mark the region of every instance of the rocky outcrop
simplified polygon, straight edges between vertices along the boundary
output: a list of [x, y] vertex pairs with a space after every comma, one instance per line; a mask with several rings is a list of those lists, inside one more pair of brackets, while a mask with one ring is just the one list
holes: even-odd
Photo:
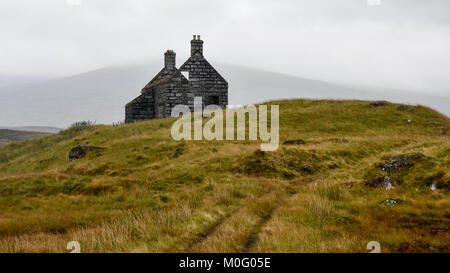
[[426, 159], [426, 156], [422, 154], [418, 153], [414, 154], [410, 154], [400, 155], [392, 157], [387, 157], [383, 158], [384, 162], [377, 165], [382, 170], [388, 173], [393, 173], [398, 172], [402, 169], [406, 168], [411, 167], [413, 166], [415, 161], [422, 159]]

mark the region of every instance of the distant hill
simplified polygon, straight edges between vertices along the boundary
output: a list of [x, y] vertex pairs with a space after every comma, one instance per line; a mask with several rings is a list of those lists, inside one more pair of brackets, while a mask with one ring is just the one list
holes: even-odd
[[0, 74], [0, 87], [13, 86], [30, 83], [37, 82], [45, 81], [50, 79], [49, 77], [31, 76], [5, 75]]
[[[89, 120], [104, 124], [110, 124], [124, 119], [124, 105], [139, 95], [140, 91], [156, 74], [162, 67], [162, 61], [150, 61], [140, 64], [109, 67], [65, 78], [26, 84], [16, 86], [0, 87], [0, 126], [54, 126], [66, 128], [75, 121]], [[369, 88], [348, 86], [313, 80], [267, 71], [227, 64], [212, 62], [216, 69], [226, 78], [230, 85], [229, 92], [229, 104], [236, 105], [257, 103], [269, 100], [293, 98], [320, 98], [343, 99], [387, 100], [396, 102], [427, 105], [450, 116], [450, 97], [437, 97], [379, 88]]]
[[25, 131], [21, 131], [5, 129], [0, 129], [0, 145], [6, 144], [15, 141], [20, 141], [32, 139], [37, 138], [48, 135], [50, 133], [37, 132]]
[[33, 132], [42, 133], [57, 133], [61, 131], [63, 129], [54, 127], [36, 126], [29, 126], [11, 127], [4, 127], [0, 126], [0, 129], [7, 129], [17, 131]]
[[[84, 252], [289, 252], [367, 252], [366, 243], [375, 240], [381, 244], [383, 252], [449, 252], [450, 163], [450, 119], [426, 107], [398, 105], [387, 102], [373, 106], [368, 101], [308, 100], [284, 100], [271, 102], [280, 106], [280, 148], [272, 153], [259, 151], [261, 141], [174, 141], [171, 136], [171, 127], [175, 119], [161, 119], [114, 126], [99, 125], [74, 127], [42, 138], [0, 147], [0, 252], [69, 252], [65, 248], [69, 240], [78, 240]], [[104, 149], [90, 151], [81, 159], [69, 161], [69, 150], [78, 145], [98, 146]]]

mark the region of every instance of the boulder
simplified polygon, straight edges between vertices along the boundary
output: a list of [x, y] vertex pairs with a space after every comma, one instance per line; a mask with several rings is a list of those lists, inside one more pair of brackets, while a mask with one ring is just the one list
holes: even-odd
[[382, 186], [387, 190], [390, 190], [394, 188], [392, 178], [391, 178], [387, 176], [384, 179]]
[[294, 140], [288, 140], [283, 143], [285, 145], [296, 145], [305, 144], [305, 142], [301, 139], [298, 139]]
[[388, 198], [384, 200], [379, 203], [386, 206], [396, 206], [404, 202], [403, 200], [399, 199]]
[[183, 154], [183, 150], [179, 148], [177, 148], [174, 153], [173, 152], [170, 156], [170, 158], [177, 158]]
[[434, 183], [432, 183], [430, 187], [430, 188], [432, 191], [436, 191], [437, 189], [436, 184]]
[[379, 107], [388, 105], [385, 103], [387, 102], [374, 102], [369, 104], [371, 105], [369, 106], [375, 107]]
[[69, 151], [69, 160], [72, 161], [85, 157], [88, 152], [90, 151], [97, 150], [101, 150], [105, 148], [93, 146], [82, 146], [80, 145], [73, 148]]

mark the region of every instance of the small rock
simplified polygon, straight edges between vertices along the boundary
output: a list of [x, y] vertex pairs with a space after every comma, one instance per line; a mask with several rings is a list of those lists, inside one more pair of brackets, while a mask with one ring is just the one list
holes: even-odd
[[73, 148], [69, 151], [69, 160], [72, 161], [83, 158], [85, 155], [86, 157], [87, 152], [95, 150], [101, 150], [105, 148], [93, 146], [82, 146], [80, 145]]
[[372, 102], [374, 103], [370, 103], [370, 106], [375, 107], [379, 107], [388, 105], [384, 102]]
[[337, 139], [335, 140], [337, 144], [338, 143], [349, 143], [349, 140], [344, 138], [340, 138], [342, 139]]
[[177, 148], [174, 153], [170, 155], [170, 158], [177, 158], [183, 154], [183, 150], [179, 148]]
[[386, 206], [396, 206], [404, 202], [402, 201], [404, 200], [398, 199], [388, 198], [384, 200], [379, 203]]
[[390, 190], [394, 188], [393, 184], [392, 183], [392, 178], [391, 178], [387, 176], [384, 179], [382, 187], [383, 186], [386, 190]]
[[283, 143], [283, 144], [288, 145], [296, 145], [305, 144], [305, 142], [301, 139], [297, 139], [295, 140], [288, 140]]
[[434, 183], [432, 183], [430, 187], [432, 191], [436, 191], [437, 189], [436, 184]]

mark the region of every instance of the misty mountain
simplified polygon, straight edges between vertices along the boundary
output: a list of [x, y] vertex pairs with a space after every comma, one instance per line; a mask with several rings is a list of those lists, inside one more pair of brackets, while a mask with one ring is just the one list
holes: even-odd
[[32, 139], [41, 137], [49, 134], [47, 133], [34, 132], [26, 131], [21, 131], [5, 129], [0, 129], [0, 145], [8, 144], [9, 143], [15, 141], [20, 141]]
[[30, 76], [24, 75], [23, 76], [19, 75], [4, 75], [0, 74], [0, 87], [11, 86], [17, 85], [30, 83], [34, 82], [38, 82], [51, 79], [49, 78], [51, 77], [34, 76]]
[[0, 130], [3, 129], [15, 131], [29, 132], [46, 133], [52, 134], [53, 133], [57, 133], [61, 131], [62, 129], [54, 127], [38, 126], [26, 126], [8, 127], [4, 127], [0, 126]]
[[[162, 67], [161, 61], [151, 61], [143, 63], [130, 65], [108, 67], [69, 77], [32, 83], [10, 86], [0, 86], [0, 126], [54, 126], [65, 128], [75, 121], [86, 120], [109, 124], [124, 120], [124, 105], [140, 94], [140, 90], [159, 72]], [[450, 97], [436, 97], [395, 90], [349, 86], [302, 78], [274, 72], [266, 71], [240, 66], [211, 62], [229, 83], [229, 104], [234, 105], [257, 103], [275, 99], [298, 98], [366, 99], [371, 100], [387, 100], [396, 102], [427, 105], [450, 116]]]

